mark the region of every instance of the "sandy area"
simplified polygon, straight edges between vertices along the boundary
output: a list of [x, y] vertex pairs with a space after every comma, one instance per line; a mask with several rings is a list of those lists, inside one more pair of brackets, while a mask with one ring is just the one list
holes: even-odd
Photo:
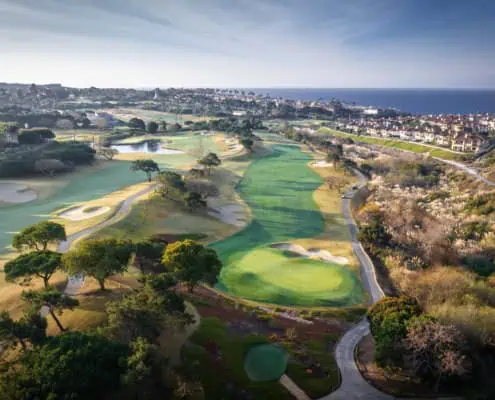
[[111, 209], [107, 206], [101, 207], [96, 207], [78, 206], [69, 209], [58, 214], [58, 217], [69, 220], [74, 221], [79, 221], [88, 219], [97, 216], [101, 215], [105, 213]]
[[311, 163], [311, 166], [317, 168], [333, 167], [333, 163], [331, 163], [321, 160], [323, 161], [316, 161]]
[[33, 190], [23, 185], [15, 183], [9, 182], [0, 182], [0, 202], [11, 203], [24, 203], [32, 201], [37, 198], [37, 193]]
[[225, 205], [212, 208], [208, 213], [211, 216], [220, 220], [225, 223], [241, 228], [246, 226], [247, 222], [243, 207], [241, 205], [234, 203]]
[[273, 245], [270, 247], [292, 252], [304, 257], [315, 259], [320, 259], [324, 261], [344, 265], [349, 263], [349, 260], [345, 257], [338, 256], [334, 256], [329, 252], [325, 250], [315, 249], [309, 249], [307, 250], [302, 246], [290, 243], [278, 243]]

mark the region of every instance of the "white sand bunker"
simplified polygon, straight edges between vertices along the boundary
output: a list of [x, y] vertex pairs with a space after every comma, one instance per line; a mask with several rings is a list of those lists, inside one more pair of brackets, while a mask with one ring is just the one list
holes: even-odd
[[209, 215], [220, 220], [225, 223], [241, 228], [246, 226], [247, 222], [245, 218], [243, 207], [241, 205], [234, 203], [225, 205], [213, 208], [208, 212]]
[[23, 185], [15, 183], [7, 182], [0, 182], [0, 202], [11, 203], [24, 203], [32, 201], [37, 198], [37, 193], [33, 190]]
[[106, 207], [99, 207], [97, 206], [93, 207], [81, 206], [77, 206], [62, 212], [58, 215], [61, 218], [73, 221], [79, 221], [88, 219], [97, 216], [101, 215], [105, 213], [110, 210], [110, 207], [104, 206]]
[[321, 160], [323, 161], [316, 161], [310, 164], [314, 167], [317, 168], [333, 167], [333, 163], [331, 163]]
[[290, 243], [278, 243], [270, 246], [274, 248], [291, 252], [301, 256], [313, 259], [320, 259], [329, 262], [343, 265], [349, 263], [349, 260], [345, 257], [338, 256], [334, 256], [329, 252], [325, 250], [315, 249], [309, 249], [307, 250], [302, 246]]

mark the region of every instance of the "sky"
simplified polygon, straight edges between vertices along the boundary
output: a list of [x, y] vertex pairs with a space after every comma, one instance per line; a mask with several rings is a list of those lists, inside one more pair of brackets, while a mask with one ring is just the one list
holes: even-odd
[[61, 83], [67, 86], [84, 87], [213, 87], [372, 88], [495, 88], [495, 0], [161, 0], [0, 0], [0, 81], [30, 83]]

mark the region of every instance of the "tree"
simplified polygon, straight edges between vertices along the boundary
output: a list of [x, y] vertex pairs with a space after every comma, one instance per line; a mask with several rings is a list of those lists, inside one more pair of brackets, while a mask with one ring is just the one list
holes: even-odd
[[327, 162], [332, 163], [333, 163], [335, 170], [339, 166], [342, 159], [340, 155], [334, 152], [327, 154], [326, 159]]
[[157, 180], [160, 185], [157, 191], [163, 198], [169, 199], [177, 201], [182, 200], [184, 195], [186, 191], [185, 181], [184, 183], [182, 176], [174, 172], [168, 171], [158, 173]]
[[212, 285], [216, 283], [217, 277], [220, 271], [222, 264], [214, 250], [207, 248], [196, 242], [189, 240], [175, 242], [167, 247], [163, 255], [162, 262], [166, 270], [174, 273], [178, 280], [186, 283], [190, 291], [193, 291], [194, 287], [202, 280]]
[[144, 275], [144, 265], [147, 263], [155, 264], [153, 263], [159, 263], [164, 250], [164, 244], [151, 241], [147, 240], [145, 240], [134, 243], [134, 247], [135, 261], [138, 265], [140, 270]]
[[364, 163], [363, 162], [360, 166], [360, 170], [367, 176], [370, 177], [372, 172], [373, 168], [370, 164]]
[[20, 144], [26, 145], [30, 145], [39, 144], [43, 142], [48, 139], [55, 139], [55, 134], [50, 129], [44, 128], [34, 128], [30, 129], [22, 129], [19, 131], [18, 140]]
[[83, 273], [92, 277], [98, 281], [101, 290], [105, 290], [104, 284], [106, 279], [112, 275], [126, 271], [132, 250], [132, 245], [127, 242], [118, 240], [111, 238], [102, 238], [100, 239], [89, 239], [84, 241], [75, 249], [64, 254], [62, 258], [62, 262], [67, 272], [72, 275]]
[[58, 244], [62, 241], [66, 241], [66, 235], [64, 226], [60, 224], [48, 221], [44, 221], [30, 226], [24, 229], [13, 237], [12, 246], [20, 251], [26, 249], [34, 249], [38, 251], [46, 250], [49, 244]]
[[330, 190], [337, 190], [339, 194], [341, 193], [344, 188], [348, 185], [348, 183], [347, 179], [337, 176], [333, 176], [331, 175], [327, 177], [326, 176], [325, 181], [327, 185]]
[[4, 270], [6, 277], [6, 281], [11, 282], [16, 282], [22, 285], [29, 284], [33, 276], [38, 277], [42, 279], [45, 287], [48, 287], [50, 278], [61, 266], [61, 254], [47, 250], [43, 250], [41, 251], [36, 251], [20, 255], [15, 259], [6, 263]]
[[186, 192], [183, 199], [186, 207], [191, 211], [195, 211], [206, 208], [207, 207], [207, 203], [199, 193], [193, 192]]
[[160, 171], [159, 167], [157, 163], [151, 159], [145, 159], [143, 160], [134, 160], [131, 165], [130, 169], [133, 171], [141, 171], [145, 173], [147, 177], [148, 182], [151, 182], [152, 174], [154, 172], [158, 172]]
[[127, 347], [99, 335], [79, 332], [71, 332], [52, 337], [43, 345], [25, 353], [18, 364], [14, 366], [1, 378], [0, 387], [3, 399], [12, 400], [50, 399], [57, 400], [69, 399], [73, 400], [94, 399], [100, 398], [120, 387], [120, 377], [126, 370]]
[[52, 177], [58, 172], [65, 172], [71, 169], [71, 167], [63, 162], [57, 159], [40, 159], [35, 161], [34, 166], [34, 171], [38, 173], [42, 173], [48, 175]]
[[38, 309], [28, 309], [21, 318], [21, 319], [15, 322], [7, 312], [0, 312], [0, 339], [4, 345], [14, 346], [18, 343], [20, 343], [23, 349], [27, 350], [27, 342], [34, 344], [41, 344], [46, 338], [46, 330], [47, 326], [46, 319], [41, 316]]
[[460, 331], [454, 325], [443, 325], [429, 317], [420, 317], [412, 319], [407, 329], [407, 336], [405, 340], [405, 346], [412, 354], [412, 362], [417, 374], [428, 380], [433, 379], [435, 382], [435, 390], [438, 390], [440, 384], [442, 379], [465, 376], [469, 371], [471, 363], [466, 354], [465, 347], [466, 340]]
[[65, 332], [65, 329], [56, 315], [56, 311], [61, 315], [65, 309], [71, 310], [79, 305], [79, 301], [61, 293], [51, 287], [40, 291], [27, 291], [23, 292], [22, 297], [23, 300], [28, 302], [38, 309], [45, 306], [56, 323], [61, 332]]
[[199, 160], [198, 159], [198, 163], [207, 169], [209, 175], [210, 174], [211, 174], [212, 169], [217, 166], [221, 165], [221, 161], [218, 156], [214, 153], [210, 152], [206, 156]]
[[160, 128], [162, 132], [166, 132], [167, 130], [167, 122], [165, 120], [161, 120], [163, 121], [160, 121]]
[[201, 195], [202, 200], [206, 200], [209, 197], [217, 197], [219, 194], [219, 189], [214, 183], [207, 180], [190, 180], [192, 179], [186, 181], [186, 189], [190, 192], [197, 193]]
[[111, 160], [119, 153], [117, 149], [107, 147], [103, 147], [100, 151], [100, 154], [108, 160]]
[[150, 121], [147, 125], [146, 129], [148, 133], [153, 134], [155, 134], [158, 130], [159, 126], [156, 122], [152, 121]]
[[376, 347], [375, 354], [375, 360], [379, 365], [383, 366], [391, 364], [396, 365], [402, 361], [402, 356], [404, 353], [402, 346], [403, 339], [406, 337], [408, 325], [411, 319], [422, 314], [421, 308], [416, 300], [405, 296], [399, 297], [386, 297], [373, 305], [368, 312], [368, 320], [370, 324], [370, 329], [374, 339]]
[[205, 175], [205, 174], [204, 170], [196, 168], [191, 168], [189, 171], [189, 175], [196, 178], [204, 177]]
[[250, 138], [242, 138], [241, 140], [240, 138], [240, 143], [247, 151], [251, 153], [253, 150], [254, 141]]
[[146, 127], [145, 124], [145, 122], [141, 119], [137, 118], [133, 117], [135, 118], [130, 119], [128, 123], [128, 126], [133, 129], [140, 130], [144, 131]]
[[388, 232], [385, 227], [381, 218], [377, 216], [371, 220], [369, 224], [361, 228], [357, 236], [358, 240], [371, 247], [375, 249], [382, 249], [389, 246], [392, 240], [392, 236]]

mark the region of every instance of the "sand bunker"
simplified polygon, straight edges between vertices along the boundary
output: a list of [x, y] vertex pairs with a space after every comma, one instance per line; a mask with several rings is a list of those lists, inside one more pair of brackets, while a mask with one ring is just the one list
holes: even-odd
[[241, 228], [247, 225], [243, 208], [241, 205], [234, 203], [222, 206], [213, 208], [207, 213], [211, 216], [220, 220], [225, 223]]
[[304, 257], [315, 259], [320, 259], [324, 261], [344, 265], [349, 263], [349, 260], [345, 257], [338, 256], [334, 256], [329, 252], [325, 250], [315, 249], [309, 249], [307, 250], [302, 246], [290, 243], [278, 243], [270, 246], [274, 248], [291, 252]]
[[312, 163], [311, 162], [311, 166], [318, 168], [333, 167], [333, 163], [331, 163], [324, 161], [316, 161]]
[[58, 215], [61, 218], [73, 221], [79, 221], [88, 219], [97, 216], [101, 215], [105, 213], [111, 209], [107, 206], [103, 207], [97, 207], [77, 206], [62, 212]]
[[24, 203], [32, 201], [37, 198], [37, 193], [33, 190], [23, 185], [15, 183], [7, 182], [0, 182], [0, 202], [11, 203]]

